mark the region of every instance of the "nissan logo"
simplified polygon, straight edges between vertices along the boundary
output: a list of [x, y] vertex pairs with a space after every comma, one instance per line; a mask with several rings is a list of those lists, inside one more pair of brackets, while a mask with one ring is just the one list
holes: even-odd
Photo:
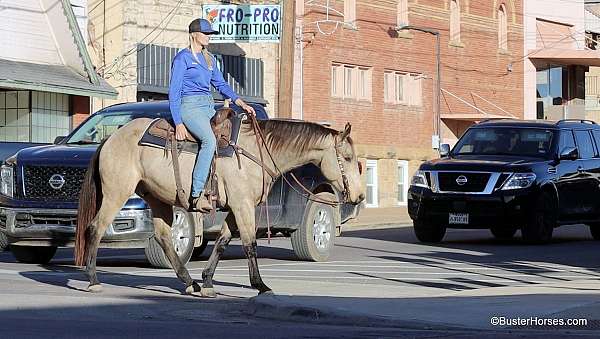
[[62, 188], [66, 182], [63, 176], [59, 174], [55, 174], [50, 177], [49, 182], [50, 187], [51, 187], [56, 190], [58, 190]]
[[467, 177], [463, 176], [465, 175], [461, 175], [456, 179], [456, 183], [461, 186], [465, 185], [468, 181]]

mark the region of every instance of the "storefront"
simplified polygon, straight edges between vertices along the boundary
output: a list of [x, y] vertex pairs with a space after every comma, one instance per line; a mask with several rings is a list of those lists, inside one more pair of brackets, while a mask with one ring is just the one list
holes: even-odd
[[67, 134], [75, 124], [90, 113], [89, 97], [116, 98], [116, 91], [96, 74], [86, 49], [71, 6], [66, 1], [58, 2], [26, 0], [0, 11], [0, 20], [12, 23], [10, 29], [0, 28], [0, 41], [6, 42], [0, 52], [0, 142], [23, 142], [46, 143], [53, 142], [55, 137]]

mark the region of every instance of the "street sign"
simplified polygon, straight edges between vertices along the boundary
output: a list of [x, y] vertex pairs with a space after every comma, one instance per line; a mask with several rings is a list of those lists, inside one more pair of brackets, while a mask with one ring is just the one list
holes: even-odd
[[202, 6], [202, 11], [204, 18], [210, 21], [219, 34], [209, 36], [211, 43], [259, 42], [279, 42], [281, 27], [281, 10], [279, 5], [228, 5], [208, 4]]

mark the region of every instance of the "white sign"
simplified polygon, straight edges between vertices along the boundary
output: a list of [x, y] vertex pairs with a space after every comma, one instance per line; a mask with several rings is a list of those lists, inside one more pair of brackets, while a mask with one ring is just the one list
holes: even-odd
[[220, 33], [210, 36], [211, 43], [255, 42], [279, 42], [279, 38], [281, 27], [281, 10], [279, 5], [203, 5], [202, 10], [203, 16], [212, 23], [214, 29]]

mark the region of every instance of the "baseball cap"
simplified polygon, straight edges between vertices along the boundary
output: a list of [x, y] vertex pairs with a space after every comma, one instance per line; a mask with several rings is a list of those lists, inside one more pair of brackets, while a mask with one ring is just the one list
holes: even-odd
[[194, 19], [189, 25], [189, 33], [196, 32], [201, 32], [208, 35], [214, 34], [218, 34], [218, 31], [215, 31], [212, 27], [212, 25], [208, 20], [204, 19]]

